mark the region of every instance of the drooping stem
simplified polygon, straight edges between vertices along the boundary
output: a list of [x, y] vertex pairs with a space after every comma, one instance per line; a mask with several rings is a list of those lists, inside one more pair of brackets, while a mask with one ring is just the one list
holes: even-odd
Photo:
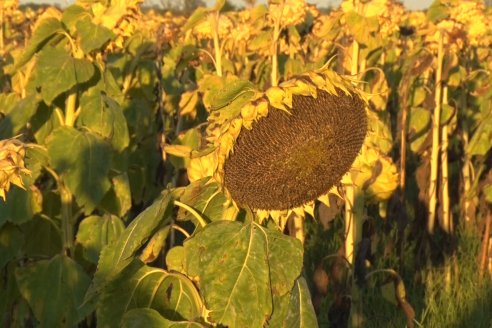
[[188, 205], [176, 200], [174, 203], [177, 206], [182, 208], [186, 210], [196, 218], [201, 227], [205, 227], [207, 223], [206, 222], [200, 214], [194, 209]]
[[443, 53], [443, 33], [439, 31], [438, 51], [437, 58], [437, 67], [435, 77], [435, 105], [433, 114], [432, 131], [432, 142], [431, 163], [430, 181], [428, 194], [429, 198], [428, 220], [427, 231], [431, 235], [434, 231], [436, 215], [437, 195], [437, 190], [439, 159], [440, 135], [441, 100], [442, 94], [442, 81]]
[[176, 230], [182, 233], [186, 238], [190, 238], [190, 234], [184, 229], [178, 225], [174, 224], [172, 224], [171, 227], [173, 230]]
[[216, 72], [218, 76], [222, 76], [222, 52], [219, 37], [219, 23], [220, 15], [219, 11], [215, 11], [209, 14], [209, 20], [212, 27], [213, 39], [214, 47], [215, 61], [214, 59], [215, 63]]
[[[451, 216], [450, 211], [449, 188], [449, 182], [448, 178], [449, 174], [448, 165], [448, 126], [447, 122], [443, 124], [441, 134], [441, 149], [440, 147], [441, 155], [441, 190], [442, 212], [442, 227], [444, 231], [448, 234], [452, 234], [453, 228]], [[443, 99], [442, 101], [445, 106], [448, 102], [448, 88], [446, 85], [443, 89]]]

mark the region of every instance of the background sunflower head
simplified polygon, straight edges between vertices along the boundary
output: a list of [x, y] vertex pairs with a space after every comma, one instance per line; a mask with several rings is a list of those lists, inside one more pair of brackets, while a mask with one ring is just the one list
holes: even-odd
[[22, 175], [30, 175], [30, 171], [25, 166], [25, 158], [26, 146], [20, 141], [16, 139], [7, 139], [5, 140], [0, 140], [0, 198], [6, 199], [6, 194], [9, 190], [12, 183], [13, 184], [24, 189], [24, 184], [22, 180]]

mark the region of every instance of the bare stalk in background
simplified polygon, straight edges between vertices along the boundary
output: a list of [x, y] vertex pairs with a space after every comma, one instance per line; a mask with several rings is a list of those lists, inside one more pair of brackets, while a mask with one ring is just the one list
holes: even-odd
[[[453, 224], [451, 215], [450, 210], [449, 187], [449, 170], [448, 159], [449, 137], [448, 135], [449, 131], [448, 122], [445, 122], [442, 127], [441, 136], [441, 190], [442, 212], [442, 227], [444, 231], [448, 234], [453, 234]], [[448, 105], [448, 87], [444, 85], [443, 92], [443, 99], [442, 101], [444, 105]]]
[[0, 55], [2, 55], [3, 57], [4, 51], [4, 21], [5, 17], [4, 6], [2, 5], [0, 5]]
[[222, 51], [219, 38], [219, 26], [220, 14], [219, 10], [215, 10], [210, 13], [208, 17], [212, 28], [214, 48], [215, 66], [217, 75], [222, 77]]
[[[356, 229], [354, 222], [354, 213], [353, 209], [355, 202], [355, 187], [351, 176], [351, 172], [348, 172], [344, 178], [345, 194], [345, 255], [349, 263], [353, 264], [354, 256], [354, 252]], [[351, 72], [352, 76], [358, 75], [359, 69], [358, 65], [359, 59], [359, 45], [357, 41], [353, 40], [352, 45]]]
[[427, 231], [431, 235], [434, 231], [436, 216], [438, 172], [439, 164], [440, 132], [441, 105], [442, 91], [442, 79], [443, 57], [443, 35], [442, 31], [439, 31], [438, 51], [437, 58], [437, 67], [435, 77], [435, 103], [432, 126], [432, 140], [431, 165], [429, 192], [429, 199], [428, 220]]
[[277, 86], [279, 78], [278, 75], [279, 70], [278, 65], [278, 40], [280, 36], [281, 30], [281, 25], [282, 17], [285, 1], [281, 0], [279, 9], [276, 14], [272, 16], [274, 23], [274, 28], [273, 33], [271, 61], [272, 62], [271, 73], [271, 86]]
[[482, 280], [484, 276], [486, 269], [487, 265], [487, 261], [489, 250], [489, 246], [491, 230], [492, 218], [492, 212], [489, 208], [486, 219], [485, 226], [482, 243], [482, 247], [480, 257], [480, 280]]

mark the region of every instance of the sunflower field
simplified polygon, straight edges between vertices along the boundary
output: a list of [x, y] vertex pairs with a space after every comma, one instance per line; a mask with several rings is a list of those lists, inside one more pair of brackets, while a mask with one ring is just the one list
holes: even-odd
[[7, 327], [273, 327], [492, 327], [492, 9], [479, 0], [435, 0], [426, 11], [409, 11], [395, 0], [344, 0], [338, 8], [322, 9], [301, 0], [271, 0], [236, 10], [223, 0], [185, 16], [142, 7], [142, 0], [77, 0], [67, 8], [19, 6], [18, 0], [3, 0], [0, 4], [0, 325]]

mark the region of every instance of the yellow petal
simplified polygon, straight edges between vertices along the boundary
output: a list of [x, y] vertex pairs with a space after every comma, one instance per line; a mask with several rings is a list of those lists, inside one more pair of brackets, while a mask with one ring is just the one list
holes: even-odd
[[278, 87], [270, 87], [265, 93], [268, 99], [271, 106], [285, 111], [288, 112], [288, 110], [285, 106], [283, 101], [285, 96], [285, 94], [284, 90]]

